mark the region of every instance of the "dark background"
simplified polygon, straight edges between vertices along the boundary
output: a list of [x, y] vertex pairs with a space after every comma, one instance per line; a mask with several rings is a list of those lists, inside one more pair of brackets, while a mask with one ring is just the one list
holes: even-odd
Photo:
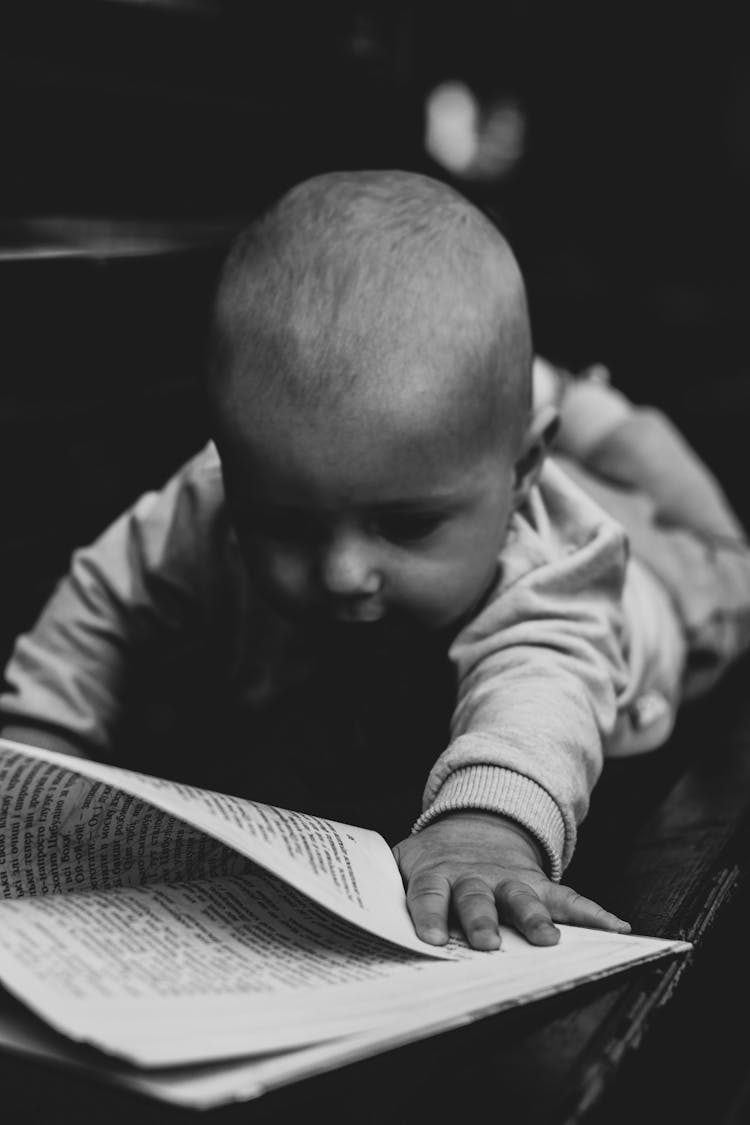
[[[666, 407], [717, 472], [744, 521], [750, 521], [745, 454], [749, 408], [746, 334], [750, 232], [750, 45], [740, 26], [740, 6], [504, 3], [254, 3], [249, 0], [59, 0], [4, 3], [0, 17], [0, 456], [4, 513], [0, 563], [5, 609], [1, 641], [26, 623], [75, 543], [88, 538], [139, 491], [159, 481], [207, 435], [199, 388], [207, 307], [217, 266], [232, 230], [293, 181], [326, 168], [396, 166], [425, 170], [455, 183], [493, 213], [510, 238], [527, 278], [537, 351], [572, 368], [603, 360], [627, 394]], [[521, 108], [526, 126], [523, 156], [503, 179], [458, 178], [433, 161], [424, 146], [425, 99], [446, 79], [462, 79], [483, 99], [511, 96]]]

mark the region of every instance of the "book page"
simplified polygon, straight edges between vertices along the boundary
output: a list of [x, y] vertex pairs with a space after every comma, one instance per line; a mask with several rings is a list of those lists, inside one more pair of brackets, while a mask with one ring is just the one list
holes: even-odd
[[[496, 983], [480, 997], [453, 993], [443, 996], [438, 988], [427, 1006], [415, 1008], [372, 1029], [287, 1051], [188, 1066], [156, 1069], [136, 1069], [115, 1059], [96, 1059], [34, 1020], [28, 1013], [0, 1000], [0, 1049], [82, 1071], [93, 1080], [136, 1091], [165, 1103], [204, 1110], [257, 1098], [266, 1092], [467, 1024], [525, 1002], [532, 1002], [567, 990], [584, 981], [596, 980], [671, 955], [684, 955], [693, 947], [685, 942], [592, 932], [594, 940], [587, 940], [587, 932], [561, 927], [566, 956], [547, 958], [544, 978], [537, 977], [535, 962], [526, 959], [524, 969], [515, 973], [512, 986], [503, 988]], [[443, 966], [431, 965], [431, 971]]]
[[[433, 962], [398, 950], [328, 915], [286, 885], [274, 889], [272, 876], [259, 870], [256, 877], [229, 877], [218, 881], [21, 900], [0, 903], [0, 974], [54, 1029], [146, 1067], [201, 1063], [200, 1069], [152, 1077], [126, 1074], [127, 1083], [169, 1101], [205, 1106], [258, 1094], [270, 1088], [551, 993], [650, 959], [691, 949], [687, 943], [563, 927], [560, 945], [536, 948], [504, 929], [504, 951], [485, 953], [467, 950], [461, 962]], [[106, 902], [106, 926], [98, 924]], [[207, 1062], [234, 1059], [211, 1068]]]
[[251, 865], [245, 858], [205, 834], [145, 802], [101, 782], [91, 780], [65, 767], [6, 748], [0, 748], [0, 898], [128, 886], [163, 880], [203, 878], [246, 871]]
[[0, 739], [0, 759], [14, 752], [114, 788], [139, 799], [182, 821], [270, 871], [342, 917], [395, 944], [439, 959], [452, 955], [417, 938], [409, 916], [401, 877], [388, 844], [378, 833], [310, 815], [282, 809], [154, 777]]
[[[486, 978], [479, 985], [443, 993], [438, 986], [418, 1011], [405, 1012], [393, 1021], [358, 1034], [255, 1060], [237, 1060], [214, 1066], [152, 1074], [145, 1072], [113, 1076], [115, 1081], [171, 1103], [205, 1109], [241, 1100], [249, 1100], [280, 1087], [470, 1023], [524, 1003], [536, 1001], [568, 990], [583, 982], [592, 981], [671, 955], [684, 955], [692, 949], [691, 943], [601, 932], [588, 932], [562, 926], [562, 944], [546, 949], [558, 951], [557, 955], [536, 959], [536, 950], [527, 949], [523, 961], [508, 950], [502, 964], [507, 974], [497, 974], [491, 979], [486, 967], [477, 976]], [[448, 966], [430, 965], [430, 974], [437, 978], [437, 972]]]
[[[53, 1027], [72, 1038], [86, 1041], [143, 1065], [175, 1064], [288, 1048], [375, 1026], [424, 998], [417, 981], [434, 962], [389, 944], [332, 914], [260, 867], [254, 874], [208, 880], [6, 900], [0, 904], [0, 981]], [[447, 977], [442, 988], [458, 986]]]

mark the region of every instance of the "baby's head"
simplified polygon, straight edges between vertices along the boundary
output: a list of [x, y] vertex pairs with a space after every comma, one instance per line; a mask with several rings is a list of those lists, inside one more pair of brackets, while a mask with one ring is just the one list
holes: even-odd
[[298, 185], [238, 238], [225, 264], [216, 299], [209, 386], [228, 500], [247, 565], [263, 591], [286, 613], [315, 621], [408, 623], [433, 631], [454, 631], [474, 612], [493, 586], [510, 516], [526, 494], [542, 456], [544, 427], [531, 413], [532, 344], [523, 284], [514, 256], [493, 224], [448, 185], [399, 170], [324, 174]]

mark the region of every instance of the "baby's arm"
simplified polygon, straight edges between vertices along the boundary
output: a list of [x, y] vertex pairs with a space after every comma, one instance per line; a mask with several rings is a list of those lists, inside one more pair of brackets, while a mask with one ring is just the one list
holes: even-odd
[[2, 736], [82, 756], [105, 757], [112, 753], [138, 653], [146, 647], [176, 639], [195, 615], [195, 583], [190, 572], [190, 552], [179, 551], [179, 541], [188, 528], [193, 536], [205, 514], [194, 479], [202, 464], [198, 457], [158, 492], [145, 495], [92, 545], [75, 553], [69, 572], [58, 585], [32, 630], [18, 638], [4, 674], [6, 683], [0, 701]]
[[[554, 920], [624, 931], [628, 925], [558, 882], [573, 852], [577, 827], [587, 811], [589, 796], [601, 769], [603, 740], [615, 729], [618, 697], [629, 681], [624, 656], [621, 590], [625, 566], [625, 545], [620, 529], [550, 466], [546, 472], [546, 509], [538, 496], [532, 503], [532, 522], [517, 517], [504, 555], [505, 575], [495, 597], [456, 640], [450, 652], [458, 670], [459, 690], [451, 743], [433, 768], [425, 793], [425, 810], [412, 835], [395, 849], [407, 887], [407, 898], [417, 931], [428, 941], [445, 941], [449, 909], [452, 905], [471, 943], [482, 949], [498, 944], [498, 920], [515, 925], [532, 942], [545, 945], [557, 939]], [[555, 513], [557, 531], [544, 523], [550, 511]]]

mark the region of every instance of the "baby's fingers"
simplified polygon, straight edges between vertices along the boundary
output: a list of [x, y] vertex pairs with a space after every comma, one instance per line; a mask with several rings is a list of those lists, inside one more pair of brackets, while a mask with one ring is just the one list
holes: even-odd
[[497, 909], [494, 895], [491, 888], [482, 878], [474, 876], [465, 876], [456, 880], [453, 889], [453, 906], [459, 921], [469, 943], [473, 948], [481, 950], [494, 950], [500, 948], [500, 939]]
[[498, 912], [502, 920], [515, 928], [532, 944], [543, 945], [551, 945], [559, 942], [560, 933], [552, 923], [550, 912], [533, 888], [521, 880], [507, 879], [497, 884], [495, 891]]
[[407, 905], [417, 934], [423, 941], [436, 945], [445, 944], [448, 939], [448, 913], [450, 902], [450, 884], [447, 878], [434, 872], [426, 872], [416, 875], [409, 881], [407, 889]]
[[579, 894], [569, 887], [553, 884], [548, 890], [546, 897], [549, 908], [554, 919], [558, 922], [624, 933], [630, 932], [630, 925], [595, 902]]

